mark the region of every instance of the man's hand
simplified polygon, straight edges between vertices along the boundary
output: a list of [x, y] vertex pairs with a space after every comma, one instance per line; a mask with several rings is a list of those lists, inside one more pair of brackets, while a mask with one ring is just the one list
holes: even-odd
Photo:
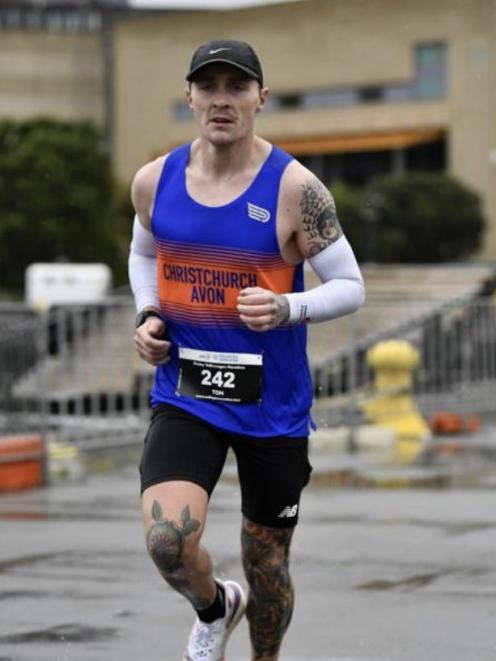
[[171, 345], [169, 341], [161, 339], [165, 332], [165, 325], [163, 321], [156, 317], [149, 317], [143, 324], [136, 329], [134, 340], [136, 349], [141, 357], [147, 362], [155, 366], [167, 363], [170, 359], [169, 353]]
[[258, 287], [248, 287], [239, 292], [237, 308], [240, 314], [240, 318], [247, 326], [251, 330], [259, 332], [270, 330], [275, 328], [289, 319], [289, 304], [285, 296], [276, 294], [269, 290]]

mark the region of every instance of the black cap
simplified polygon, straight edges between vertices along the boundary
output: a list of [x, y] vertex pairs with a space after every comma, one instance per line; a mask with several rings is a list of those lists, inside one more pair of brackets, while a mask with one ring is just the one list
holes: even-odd
[[227, 63], [240, 69], [259, 82], [263, 88], [263, 75], [261, 65], [257, 55], [251, 46], [247, 43], [242, 41], [228, 40], [214, 40], [199, 46], [193, 55], [189, 71], [185, 79], [190, 82], [194, 79], [196, 73], [205, 66], [212, 63]]

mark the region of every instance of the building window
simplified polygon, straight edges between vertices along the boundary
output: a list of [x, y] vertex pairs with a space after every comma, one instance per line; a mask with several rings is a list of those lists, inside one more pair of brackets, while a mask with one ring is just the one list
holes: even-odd
[[416, 97], [420, 99], [433, 99], [445, 97], [447, 93], [447, 80], [448, 76], [447, 57], [447, 51], [446, 44], [440, 43], [435, 43], [431, 44], [419, 44], [416, 49], [415, 55], [416, 65], [416, 76], [415, 85]]
[[0, 8], [0, 29], [11, 30], [16, 30], [60, 32], [98, 32], [101, 28], [101, 17], [100, 13], [86, 9], [63, 9], [36, 7], [27, 7], [18, 8]]
[[16, 9], [8, 9], [3, 11], [1, 15], [2, 21], [2, 26], [8, 29], [19, 29], [21, 26], [21, 14], [20, 10]]
[[64, 16], [63, 12], [59, 11], [49, 11], [46, 16], [46, 27], [49, 31], [60, 32], [64, 29]]
[[344, 107], [358, 104], [359, 96], [358, 90], [351, 88], [334, 88], [336, 89], [320, 90], [305, 92], [302, 96], [302, 107], [305, 109], [313, 109], [333, 107]]
[[41, 11], [37, 10], [38, 9], [34, 9], [26, 14], [25, 19], [25, 25], [26, 29], [35, 31], [41, 29], [42, 25], [42, 16]]
[[87, 14], [87, 30], [91, 32], [96, 32], [101, 30], [102, 26], [102, 15], [96, 12], [91, 12]]
[[383, 100], [386, 102], [399, 102], [410, 101], [415, 97], [414, 90], [412, 84], [408, 83], [400, 83], [396, 84], [389, 84], [384, 87], [384, 91]]
[[301, 93], [286, 93], [278, 96], [280, 110], [284, 110], [299, 109], [301, 106]]
[[359, 101], [362, 103], [379, 102], [383, 100], [384, 96], [384, 86], [367, 86], [359, 89]]
[[72, 12], [65, 15], [64, 27], [65, 31], [70, 32], [81, 32], [84, 25], [85, 20], [85, 16], [76, 12]]

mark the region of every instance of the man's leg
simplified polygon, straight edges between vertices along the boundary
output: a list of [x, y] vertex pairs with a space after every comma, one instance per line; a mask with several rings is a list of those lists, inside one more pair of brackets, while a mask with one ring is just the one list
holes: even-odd
[[164, 579], [175, 589], [186, 597], [197, 611], [211, 605], [217, 593], [217, 588], [212, 575], [212, 564], [208, 553], [200, 544], [207, 512], [209, 497], [215, 486], [224, 464], [227, 447], [211, 427], [199, 419], [182, 410], [167, 404], [161, 404], [153, 409], [151, 422], [145, 441], [140, 465], [143, 517], [148, 551]]
[[252, 647], [252, 661], [275, 661], [278, 657], [283, 637], [289, 625], [293, 611], [294, 593], [289, 571], [289, 552], [294, 529], [298, 521], [301, 491], [310, 479], [311, 467], [308, 458], [308, 438], [259, 438], [239, 437], [232, 440], [232, 446], [237, 458], [242, 497], [243, 524], [242, 529], [242, 556], [244, 569], [250, 589], [247, 611]]
[[203, 488], [194, 483], [185, 481], [168, 481], [147, 488], [143, 494], [142, 503], [147, 549], [159, 571], [168, 584], [190, 601], [196, 611], [208, 608], [215, 600], [217, 593], [217, 587], [212, 575], [212, 565], [209, 553], [199, 544], [204, 527], [208, 503], [208, 494]]
[[162, 483], [150, 487], [143, 492], [143, 508], [147, 548], [159, 571], [168, 584], [190, 601], [198, 615], [191, 630], [183, 657], [183, 661], [218, 661], [224, 658], [225, 649], [230, 635], [244, 613], [246, 601], [243, 591], [239, 585], [232, 581], [217, 581], [213, 579], [211, 559], [207, 551], [199, 544], [205, 523], [208, 500], [208, 492], [194, 483], [182, 480]]
[[252, 661], [277, 661], [282, 639], [290, 622], [293, 609], [294, 595], [289, 569], [289, 550], [294, 528], [273, 528], [254, 523], [244, 517], [242, 528], [242, 555], [244, 571], [250, 588], [247, 609], [252, 647]]
[[214, 581], [210, 556], [200, 543], [205, 524], [209, 498], [217, 482], [225, 460], [227, 445], [214, 428], [198, 418], [169, 405], [160, 405], [153, 410], [151, 424], [146, 437], [140, 465], [143, 513], [147, 547], [151, 557], [167, 583], [190, 601], [198, 615], [191, 630], [183, 657], [184, 661], [217, 661], [223, 657], [229, 636], [243, 615], [246, 599], [240, 586], [233, 581]]

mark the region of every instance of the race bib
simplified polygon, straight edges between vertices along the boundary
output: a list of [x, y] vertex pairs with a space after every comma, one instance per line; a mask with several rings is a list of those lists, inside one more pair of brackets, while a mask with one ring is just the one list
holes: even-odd
[[262, 354], [254, 354], [204, 351], [179, 347], [179, 375], [177, 389], [177, 393], [198, 399], [205, 399], [236, 403], [253, 403], [261, 401], [262, 367]]

